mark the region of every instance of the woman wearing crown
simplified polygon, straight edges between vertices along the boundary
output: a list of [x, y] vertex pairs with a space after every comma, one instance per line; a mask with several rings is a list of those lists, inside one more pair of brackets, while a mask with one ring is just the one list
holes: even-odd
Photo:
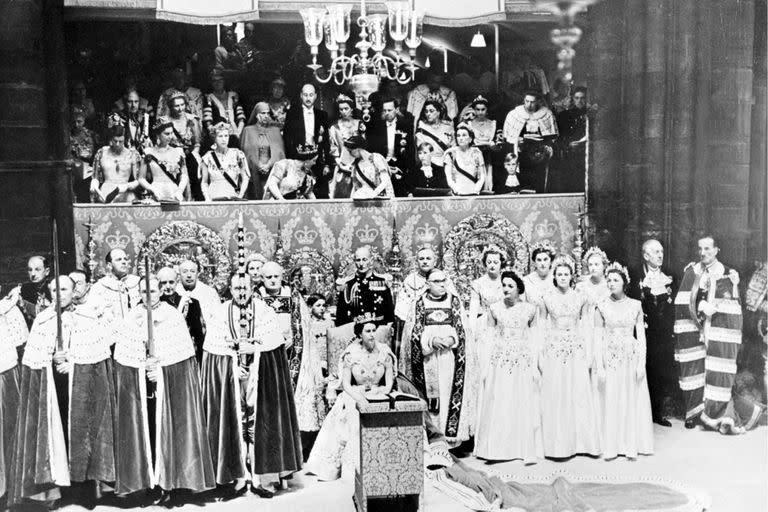
[[317, 147], [308, 145], [300, 145], [297, 149], [297, 159], [284, 159], [275, 163], [270, 172], [265, 188], [263, 199], [291, 200], [296, 199], [315, 199], [314, 191], [315, 179], [312, 172], [313, 167], [317, 161], [318, 156]]
[[480, 149], [485, 163], [486, 172], [483, 190], [489, 191], [493, 190], [493, 179], [491, 161], [491, 147], [494, 143], [497, 125], [495, 120], [488, 118], [488, 100], [481, 95], [473, 100], [471, 105], [475, 113], [475, 117], [468, 124], [475, 134], [475, 146]]
[[453, 124], [449, 121], [442, 119], [443, 105], [437, 101], [433, 100], [427, 100], [421, 110], [421, 112], [414, 135], [416, 148], [427, 141], [433, 148], [431, 163], [442, 169], [444, 166], [444, 161], [443, 154], [456, 143], [454, 138], [455, 134]]
[[563, 458], [578, 454], [599, 455], [601, 451], [598, 414], [590, 379], [590, 368], [593, 362], [592, 341], [585, 324], [588, 308], [586, 297], [573, 289], [574, 271], [574, 262], [569, 256], [561, 255], [554, 259], [553, 268], [555, 289], [542, 297], [539, 308], [545, 333], [539, 360], [539, 366], [542, 372], [541, 402], [543, 451], [547, 457]]
[[626, 297], [625, 292], [629, 282], [627, 269], [615, 262], [606, 269], [605, 276], [610, 293], [609, 297], [599, 302], [594, 320], [595, 332], [595, 355], [601, 415], [603, 458], [610, 459], [623, 455], [629, 458], [636, 458], [638, 454], [653, 454], [653, 421], [645, 367], [646, 351], [644, 316], [640, 301]]
[[[337, 399], [326, 417], [307, 462], [306, 467], [308, 473], [316, 475], [319, 480], [335, 480], [345, 474], [353, 474], [357, 463], [356, 455], [359, 438], [359, 416], [355, 406], [368, 404], [368, 398], [384, 396], [391, 391], [395, 381], [396, 365], [395, 356], [387, 345], [376, 341], [377, 319], [369, 316], [356, 323], [354, 327], [355, 337], [341, 356], [339, 366], [342, 372], [342, 386], [343, 392]], [[347, 473], [347, 468], [353, 472]]]
[[228, 124], [221, 122], [211, 127], [211, 131], [215, 144], [204, 156], [201, 163], [202, 179], [200, 184], [205, 201], [210, 201], [220, 199], [243, 198], [248, 187], [250, 176], [247, 160], [242, 150], [228, 147], [232, 132], [232, 127]]
[[140, 165], [138, 181], [140, 185], [158, 201], [166, 200], [175, 201], [181, 201], [185, 199], [185, 194], [189, 181], [184, 152], [181, 148], [172, 146], [171, 142], [174, 138], [174, 126], [171, 120], [160, 116], [154, 129], [156, 140], [155, 146], [146, 149], [144, 159]]
[[330, 198], [349, 198], [352, 191], [352, 172], [354, 160], [344, 143], [352, 136], [364, 133], [365, 125], [355, 117], [354, 102], [350, 97], [341, 94], [336, 99], [337, 120], [330, 126], [329, 131], [331, 154], [335, 162], [334, 176], [330, 186]]
[[461, 122], [456, 129], [456, 139], [457, 145], [446, 150], [443, 157], [446, 179], [454, 195], [478, 195], [483, 188], [486, 175], [485, 165], [481, 151], [474, 144], [475, 135], [470, 126]]

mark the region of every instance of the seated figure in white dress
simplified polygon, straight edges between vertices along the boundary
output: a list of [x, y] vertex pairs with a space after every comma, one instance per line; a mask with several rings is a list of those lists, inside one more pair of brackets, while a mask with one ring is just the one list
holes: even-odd
[[343, 475], [353, 475], [358, 460], [359, 432], [359, 415], [355, 404], [368, 404], [368, 398], [382, 397], [391, 391], [394, 385], [396, 363], [394, 355], [386, 344], [376, 342], [377, 323], [365, 320], [354, 325], [355, 338], [342, 354], [340, 364], [342, 375], [342, 392], [327, 415], [310, 454], [306, 465], [307, 473], [316, 475], [319, 480], [335, 480]]
[[201, 171], [202, 175], [201, 184], [202, 193], [206, 201], [229, 199], [240, 199], [244, 197], [250, 181], [250, 172], [245, 154], [241, 150], [227, 146], [233, 133], [231, 126], [222, 122], [211, 127], [211, 134], [216, 142], [213, 148], [204, 155], [202, 159]]

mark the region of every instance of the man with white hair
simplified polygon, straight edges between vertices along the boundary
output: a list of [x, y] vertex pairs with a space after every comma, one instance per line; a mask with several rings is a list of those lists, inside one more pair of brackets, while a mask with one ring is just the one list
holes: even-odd
[[130, 262], [126, 253], [123, 249], [117, 248], [109, 251], [105, 259], [108, 273], [93, 285], [89, 294], [88, 304], [98, 310], [103, 310], [104, 320], [121, 320], [127, 316], [128, 312], [140, 302], [140, 298], [138, 286], [140, 280], [138, 276], [129, 273], [130, 267]]
[[652, 417], [655, 423], [668, 427], [672, 425], [665, 416], [664, 405], [665, 399], [674, 395], [676, 384], [676, 370], [674, 356], [673, 326], [675, 317], [673, 300], [677, 285], [677, 280], [670, 270], [663, 267], [664, 251], [662, 244], [657, 239], [647, 239], [642, 246], [643, 265], [632, 273], [628, 293], [630, 297], [641, 301], [646, 329], [646, 372], [651, 401]]
[[355, 274], [346, 278], [337, 300], [336, 325], [341, 326], [351, 323], [363, 317], [375, 318], [378, 326], [391, 325], [395, 317], [392, 295], [385, 276], [373, 271], [372, 264], [372, 253], [370, 247], [364, 246], [356, 249], [354, 254]]
[[178, 276], [177, 272], [173, 268], [167, 267], [162, 267], [157, 273], [161, 294], [160, 300], [176, 308], [184, 317], [191, 337], [195, 346], [196, 359], [199, 365], [202, 359], [203, 346], [206, 333], [206, 325], [199, 301], [189, 295], [180, 295], [177, 290]]

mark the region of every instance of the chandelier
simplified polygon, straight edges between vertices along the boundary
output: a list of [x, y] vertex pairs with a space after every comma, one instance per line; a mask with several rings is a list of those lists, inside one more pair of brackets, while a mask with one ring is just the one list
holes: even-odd
[[[306, 42], [311, 48], [312, 63], [307, 65], [312, 70], [316, 81], [326, 84], [332, 80], [337, 84], [364, 82], [370, 84], [384, 78], [404, 84], [415, 79], [416, 66], [415, 62], [416, 50], [422, 42], [423, 28], [423, 14], [411, 9], [407, 1], [387, 2], [388, 14], [366, 14], [365, 0], [361, 0], [360, 14], [356, 22], [360, 29], [359, 40], [355, 45], [359, 52], [350, 56], [344, 54], [350, 35], [351, 4], [337, 4], [322, 8], [308, 8], [300, 10], [304, 25]], [[328, 70], [318, 63], [318, 48], [323, 41], [332, 58]], [[387, 23], [389, 27], [389, 35], [394, 42], [395, 58], [383, 54], [387, 44]], [[408, 57], [403, 54], [403, 42], [408, 48]]]
[[574, 47], [579, 41], [583, 31], [574, 24], [575, 15], [601, 0], [528, 0], [535, 6], [551, 13], [559, 18], [562, 27], [553, 29], [550, 34], [551, 41], [560, 48], [558, 52], [558, 70], [564, 80], [570, 84], [572, 80], [572, 64], [575, 53]]

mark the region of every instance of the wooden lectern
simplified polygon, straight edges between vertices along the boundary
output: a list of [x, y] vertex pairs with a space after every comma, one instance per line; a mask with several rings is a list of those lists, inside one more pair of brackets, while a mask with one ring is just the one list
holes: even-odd
[[360, 463], [355, 475], [355, 491], [353, 499], [358, 512], [399, 511], [417, 512], [419, 504], [424, 485], [424, 465], [423, 461], [424, 433], [423, 415], [426, 408], [425, 402], [415, 397], [402, 401], [402, 394], [398, 400], [374, 401], [362, 407], [358, 405], [360, 420]]

